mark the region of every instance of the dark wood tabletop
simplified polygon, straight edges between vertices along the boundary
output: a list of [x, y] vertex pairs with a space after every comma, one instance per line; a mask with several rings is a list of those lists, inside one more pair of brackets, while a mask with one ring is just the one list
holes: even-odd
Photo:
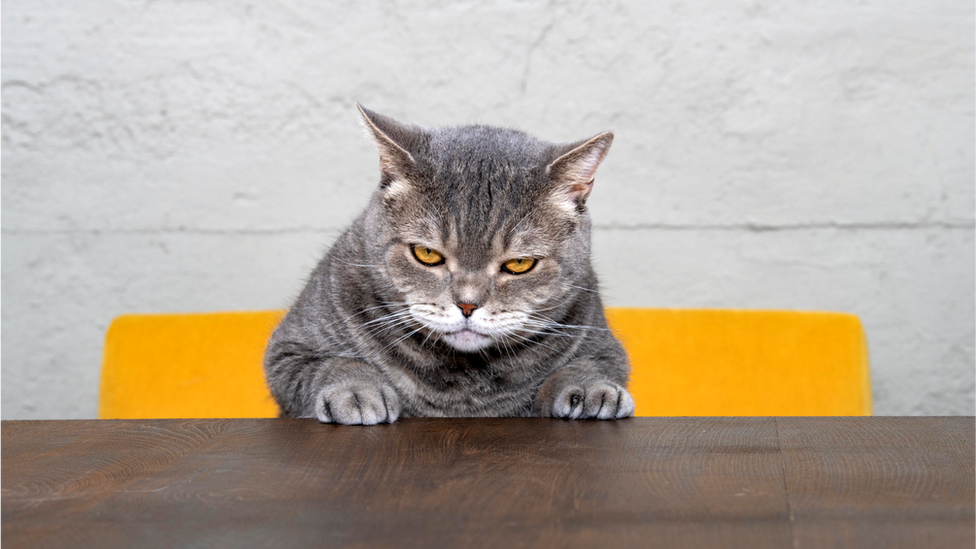
[[62, 421], [4, 421], [2, 425], [2, 541], [5, 547], [487, 547], [499, 549], [518, 547], [728, 547], [759, 548], [974, 547], [974, 418], [968, 417], [868, 418], [638, 418], [619, 421], [570, 421], [539, 419], [404, 419], [393, 425], [346, 427], [293, 419]]

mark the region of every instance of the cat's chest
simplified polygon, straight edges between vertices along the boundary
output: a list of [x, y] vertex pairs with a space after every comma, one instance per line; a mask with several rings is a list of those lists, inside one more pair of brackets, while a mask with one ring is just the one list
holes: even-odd
[[500, 364], [470, 365], [451, 364], [433, 368], [415, 369], [396, 365], [385, 370], [404, 401], [404, 408], [408, 415], [433, 417], [444, 416], [524, 416], [530, 408], [535, 391], [540, 381], [523, 370], [516, 373]]

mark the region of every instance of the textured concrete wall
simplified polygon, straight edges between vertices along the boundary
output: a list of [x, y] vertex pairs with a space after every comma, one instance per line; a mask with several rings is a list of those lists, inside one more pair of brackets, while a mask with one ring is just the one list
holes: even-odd
[[4, 418], [82, 418], [95, 416], [102, 338], [109, 321], [119, 313], [287, 307], [323, 250], [362, 207], [377, 180], [377, 159], [358, 122], [354, 102], [424, 125], [482, 122], [519, 127], [552, 140], [573, 140], [612, 128], [618, 135], [591, 197], [596, 260], [610, 304], [635, 306], [837, 309], [861, 315], [869, 337], [877, 414], [973, 414], [974, 402], [974, 8], [972, 1], [922, 0], [788, 2], [754, 1], [582, 3], [490, 2], [137, 2], [121, 1], [4, 1], [2, 15], [2, 414]]

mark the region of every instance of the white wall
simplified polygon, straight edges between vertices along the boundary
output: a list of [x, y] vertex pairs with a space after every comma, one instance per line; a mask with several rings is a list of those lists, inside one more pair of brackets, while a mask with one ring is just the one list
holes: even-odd
[[781, 2], [754, 1], [581, 3], [489, 2], [129, 2], [4, 1], [2, 15], [2, 414], [5, 419], [95, 417], [103, 332], [114, 315], [136, 312], [277, 308], [287, 306], [336, 232], [361, 209], [378, 178], [376, 157], [358, 122], [354, 102], [425, 126], [477, 121], [518, 127], [552, 140], [573, 140], [613, 128], [617, 137], [591, 199], [596, 260], [610, 305], [822, 309], [858, 313], [868, 330], [877, 414], [974, 414], [974, 7], [971, 1], [940, 0]]

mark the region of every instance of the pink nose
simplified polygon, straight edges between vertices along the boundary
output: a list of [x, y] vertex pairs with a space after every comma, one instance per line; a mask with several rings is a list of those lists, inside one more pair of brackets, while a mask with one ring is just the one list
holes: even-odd
[[477, 307], [477, 305], [468, 303], [458, 303], [457, 306], [461, 309], [464, 316], [469, 318]]

